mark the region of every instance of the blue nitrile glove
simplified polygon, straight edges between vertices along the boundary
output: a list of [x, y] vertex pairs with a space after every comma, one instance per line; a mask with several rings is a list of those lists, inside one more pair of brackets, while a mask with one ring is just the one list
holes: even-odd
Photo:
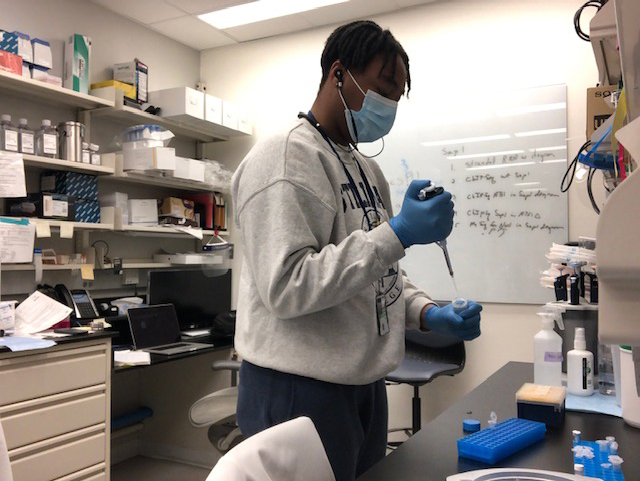
[[452, 335], [460, 338], [464, 340], [472, 340], [480, 335], [480, 325], [482, 306], [474, 301], [468, 301], [468, 306], [456, 313], [456, 311], [451, 303], [443, 307], [433, 306], [427, 309], [422, 318], [422, 325], [428, 329], [443, 334]]
[[446, 239], [451, 232], [453, 225], [454, 207], [451, 194], [446, 191], [436, 196], [423, 201], [419, 200], [418, 195], [420, 190], [431, 185], [431, 180], [413, 180], [409, 186], [406, 192], [400, 213], [388, 221], [405, 248], [415, 244], [427, 244]]

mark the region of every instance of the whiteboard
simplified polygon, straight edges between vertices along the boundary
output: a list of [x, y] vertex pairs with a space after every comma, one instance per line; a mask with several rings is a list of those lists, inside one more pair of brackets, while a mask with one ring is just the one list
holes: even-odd
[[455, 277], [455, 284], [449, 276], [441, 249], [436, 244], [411, 246], [401, 264], [411, 280], [435, 299], [444, 300], [463, 297], [483, 302], [538, 304], [553, 300], [553, 292], [539, 285], [540, 273], [549, 266], [545, 256], [553, 242], [564, 243], [568, 240], [568, 198], [559, 188], [567, 166], [566, 125], [566, 85], [556, 85], [518, 90], [460, 96], [445, 101], [441, 98], [454, 95], [443, 92], [435, 98], [410, 98], [401, 101], [394, 129], [385, 140], [385, 148], [377, 159], [390, 185], [394, 213], [399, 213], [406, 188], [413, 179], [429, 179], [453, 194], [456, 212], [453, 232], [447, 241]]

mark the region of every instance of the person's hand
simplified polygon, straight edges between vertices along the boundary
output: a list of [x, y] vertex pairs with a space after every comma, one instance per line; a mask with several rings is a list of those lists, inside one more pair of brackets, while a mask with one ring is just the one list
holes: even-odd
[[429, 307], [423, 315], [422, 322], [423, 326], [430, 330], [443, 334], [452, 335], [460, 338], [464, 340], [470, 340], [474, 339], [480, 335], [480, 325], [482, 306], [474, 301], [468, 301], [467, 306], [459, 311], [455, 310], [453, 304], [449, 304], [443, 307], [435, 306]]
[[453, 225], [454, 207], [451, 194], [445, 191], [438, 195], [423, 201], [419, 200], [418, 195], [420, 190], [431, 185], [431, 180], [413, 180], [406, 192], [400, 213], [389, 220], [390, 225], [405, 248], [415, 244], [427, 244], [446, 239], [451, 232]]

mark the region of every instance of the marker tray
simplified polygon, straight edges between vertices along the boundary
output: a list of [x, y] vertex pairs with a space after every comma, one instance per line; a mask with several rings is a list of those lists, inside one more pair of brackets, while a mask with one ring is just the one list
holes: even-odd
[[512, 418], [496, 424], [494, 427], [487, 428], [457, 440], [458, 456], [491, 464], [495, 464], [501, 460], [543, 438], [546, 432], [546, 425], [539, 422], [516, 418]]
[[[608, 457], [609, 453], [602, 453], [597, 443], [589, 441], [582, 441], [576, 444], [577, 445], [587, 446], [592, 448], [595, 456], [591, 459], [585, 458], [577, 458], [574, 454], [574, 464], [582, 464], [584, 467], [584, 476], [602, 479], [604, 481], [624, 481], [624, 476], [622, 471], [614, 471], [610, 469], [603, 469], [601, 465], [603, 463], [608, 463]], [[624, 463], [622, 467], [624, 468]]]

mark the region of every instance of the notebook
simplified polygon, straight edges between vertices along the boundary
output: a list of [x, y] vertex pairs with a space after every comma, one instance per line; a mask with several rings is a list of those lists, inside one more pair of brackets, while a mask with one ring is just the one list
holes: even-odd
[[174, 306], [170, 303], [129, 309], [127, 313], [134, 349], [167, 356], [214, 347], [208, 344], [181, 341], [179, 325]]

